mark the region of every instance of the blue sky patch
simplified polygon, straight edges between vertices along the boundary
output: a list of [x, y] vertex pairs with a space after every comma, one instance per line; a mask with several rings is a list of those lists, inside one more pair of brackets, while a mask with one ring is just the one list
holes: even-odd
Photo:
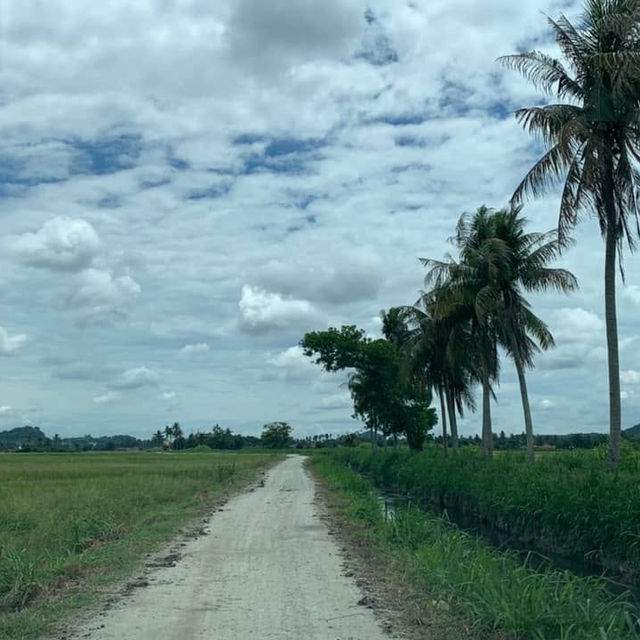
[[142, 136], [138, 134], [126, 134], [112, 138], [106, 138], [98, 141], [78, 140], [66, 141], [78, 154], [73, 164], [73, 173], [87, 173], [97, 175], [111, 174], [134, 166], [142, 151]]

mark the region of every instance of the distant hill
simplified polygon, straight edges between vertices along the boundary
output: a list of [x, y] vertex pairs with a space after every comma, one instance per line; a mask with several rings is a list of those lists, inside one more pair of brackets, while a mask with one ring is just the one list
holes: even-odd
[[44, 433], [39, 427], [28, 426], [24, 426], [5, 431], [0, 431], [0, 449], [10, 449], [17, 448], [23, 445], [30, 444], [35, 445], [40, 442], [49, 440]]
[[640, 439], [640, 424], [631, 427], [623, 430], [623, 434], [628, 437], [636, 439]]
[[57, 436], [50, 438], [38, 427], [24, 426], [5, 431], [0, 431], [0, 451], [14, 451], [18, 450], [27, 451], [105, 451], [140, 448], [148, 445], [148, 441], [144, 441], [129, 435], [120, 435], [95, 437], [88, 435], [79, 437], [61, 438]]

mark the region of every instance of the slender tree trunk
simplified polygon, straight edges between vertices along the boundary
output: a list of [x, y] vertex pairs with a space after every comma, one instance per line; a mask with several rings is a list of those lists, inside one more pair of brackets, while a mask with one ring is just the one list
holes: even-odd
[[447, 403], [449, 415], [450, 423], [450, 428], [452, 443], [452, 448], [455, 455], [458, 451], [458, 440], [457, 421], [455, 403], [453, 396], [453, 392], [450, 390], [448, 390], [447, 395]]
[[535, 460], [534, 447], [533, 427], [524, 368], [517, 346], [514, 351], [514, 362], [516, 367], [519, 383], [525, 423], [526, 447], [526, 460], [528, 465], [533, 465]]
[[491, 420], [491, 416], [490, 397], [491, 395], [489, 379], [487, 374], [483, 371], [482, 389], [483, 387], [483, 411], [482, 432], [483, 452], [486, 457], [491, 458], [493, 453], [493, 440]]
[[611, 228], [612, 224], [610, 221], [606, 236], [605, 277], [605, 305], [606, 333], [608, 357], [609, 396], [610, 410], [610, 437], [608, 463], [610, 468], [615, 468], [619, 460], [620, 454], [621, 426], [621, 404], [619, 366], [618, 335], [616, 307], [616, 258], [617, 240], [615, 230]]
[[442, 389], [439, 389], [439, 394], [441, 410], [442, 429], [442, 433], [443, 445], [445, 456], [447, 455], [447, 419], [445, 407], [444, 397]]

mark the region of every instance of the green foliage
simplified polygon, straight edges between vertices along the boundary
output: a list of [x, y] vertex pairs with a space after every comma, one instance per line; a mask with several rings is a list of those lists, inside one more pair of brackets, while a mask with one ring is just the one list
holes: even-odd
[[[380, 555], [394, 557], [396, 569], [418, 594], [429, 600], [436, 598], [466, 618], [477, 630], [502, 630], [527, 640], [581, 640], [589, 638], [604, 640], [635, 640], [640, 637], [637, 611], [627, 596], [612, 597], [605, 580], [594, 578], [581, 578], [569, 572], [545, 568], [535, 571], [521, 562], [516, 554], [493, 549], [447, 522], [415, 508], [397, 507], [390, 518], [384, 517], [370, 483], [335, 459], [334, 453], [314, 458], [314, 467], [347, 502], [349, 518], [358, 525], [361, 536]], [[372, 457], [366, 453], [353, 452], [342, 459], [363, 463], [374, 458], [376, 471], [394, 474], [394, 459], [410, 459], [423, 464], [429, 461], [428, 452], [417, 454], [380, 454]]]
[[[416, 383], [404, 375], [402, 364], [402, 354], [394, 339], [371, 339], [365, 336], [364, 331], [354, 326], [344, 326], [340, 329], [331, 328], [325, 331], [307, 333], [301, 342], [305, 355], [311, 357], [328, 371], [351, 369], [356, 370], [350, 376], [348, 384], [354, 404], [354, 416], [362, 419], [367, 427], [375, 432], [379, 429], [386, 435], [405, 434], [411, 449], [421, 449], [427, 433], [436, 423], [435, 411], [429, 407], [431, 396], [429, 388]], [[392, 332], [391, 319], [387, 323], [388, 330]], [[400, 320], [398, 314], [393, 315], [392, 311], [394, 321]]]
[[292, 436], [293, 428], [285, 422], [272, 422], [264, 425], [261, 437], [262, 445], [266, 448], [276, 449], [288, 447], [292, 442]]
[[640, 519], [640, 493], [637, 488], [640, 471], [640, 453], [630, 448], [624, 448], [620, 467], [615, 474], [608, 473], [604, 464], [605, 450], [552, 452], [541, 456], [534, 468], [526, 465], [521, 452], [501, 452], [493, 462], [484, 459], [474, 447], [464, 447], [457, 458], [445, 458], [433, 446], [419, 454], [398, 450], [383, 450], [372, 456], [370, 451], [359, 449], [336, 449], [331, 455], [356, 470], [368, 473], [380, 486], [409, 494], [421, 503], [464, 513], [528, 544], [542, 552], [561, 554], [580, 563], [587, 561], [625, 573], [629, 580], [640, 579], [640, 537], [637, 532]]

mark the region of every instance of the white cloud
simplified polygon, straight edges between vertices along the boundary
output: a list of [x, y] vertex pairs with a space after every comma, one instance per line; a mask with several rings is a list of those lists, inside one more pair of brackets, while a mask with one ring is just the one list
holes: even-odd
[[630, 301], [635, 304], [640, 304], [640, 286], [636, 285], [630, 285], [622, 288], [622, 297]]
[[579, 307], [573, 308], [566, 307], [557, 310], [554, 314], [554, 335], [557, 341], [563, 341], [567, 342], [578, 341], [588, 341], [600, 338], [604, 327], [603, 321], [594, 313]]
[[120, 397], [119, 393], [115, 391], [108, 391], [105, 393], [100, 395], [93, 398], [93, 401], [97, 404], [108, 404], [112, 402]]
[[245, 284], [242, 288], [242, 294], [239, 304], [242, 318], [241, 327], [244, 331], [252, 333], [260, 333], [275, 330], [282, 330], [307, 325], [318, 318], [318, 313], [309, 301], [290, 298]]
[[111, 386], [117, 389], [137, 389], [143, 387], [157, 385], [160, 380], [160, 375], [155, 371], [144, 366], [129, 369], [123, 372], [120, 377], [111, 383]]
[[86, 220], [61, 217], [56, 217], [44, 223], [36, 233], [27, 233], [17, 237], [13, 246], [15, 251], [24, 263], [32, 266], [60, 270], [73, 271], [88, 267], [101, 250], [101, 242], [93, 227]]
[[12, 411], [12, 407], [8, 405], [2, 405], [4, 406], [0, 406], [0, 414], [4, 414], [9, 412]]
[[349, 410], [353, 405], [352, 399], [348, 393], [336, 393], [322, 398], [318, 407], [322, 410]]
[[82, 317], [89, 319], [96, 319], [107, 316], [123, 314], [125, 309], [141, 292], [141, 286], [129, 275], [115, 276], [109, 271], [90, 268], [80, 272], [75, 278], [74, 287], [67, 299], [68, 306], [79, 311]]
[[174, 391], [169, 391], [171, 392], [165, 392], [161, 394], [161, 397], [165, 400], [170, 400], [175, 399], [177, 395]]
[[232, 58], [261, 73], [271, 66], [287, 68], [296, 64], [327, 57], [336, 59], [347, 53], [349, 47], [363, 30], [365, 3], [361, 0], [325, 0], [321, 5], [311, 0], [271, 0], [267, 3], [260, 0], [236, 0], [233, 4], [232, 14], [224, 34], [228, 44]]
[[270, 372], [265, 373], [267, 377], [271, 376], [292, 383], [303, 383], [318, 379], [322, 374], [319, 366], [311, 362], [310, 358], [304, 356], [302, 348], [297, 345], [287, 349], [268, 359], [268, 365], [274, 369]]
[[11, 335], [5, 328], [0, 326], [0, 356], [8, 356], [12, 355], [21, 348], [28, 339], [25, 334], [15, 334]]
[[383, 278], [381, 260], [376, 256], [366, 252], [351, 256], [334, 258], [329, 262], [324, 262], [321, 256], [313, 258], [306, 256], [304, 262], [273, 260], [262, 266], [255, 277], [257, 283], [267, 290], [296, 298], [302, 298], [323, 303], [340, 304], [375, 299], [379, 292]]
[[640, 384], [640, 372], [633, 370], [626, 370], [620, 372], [620, 380], [622, 384]]
[[210, 351], [210, 346], [206, 343], [197, 343], [195, 344], [188, 344], [182, 347], [179, 353], [186, 356], [191, 355], [197, 354], [206, 353]]

